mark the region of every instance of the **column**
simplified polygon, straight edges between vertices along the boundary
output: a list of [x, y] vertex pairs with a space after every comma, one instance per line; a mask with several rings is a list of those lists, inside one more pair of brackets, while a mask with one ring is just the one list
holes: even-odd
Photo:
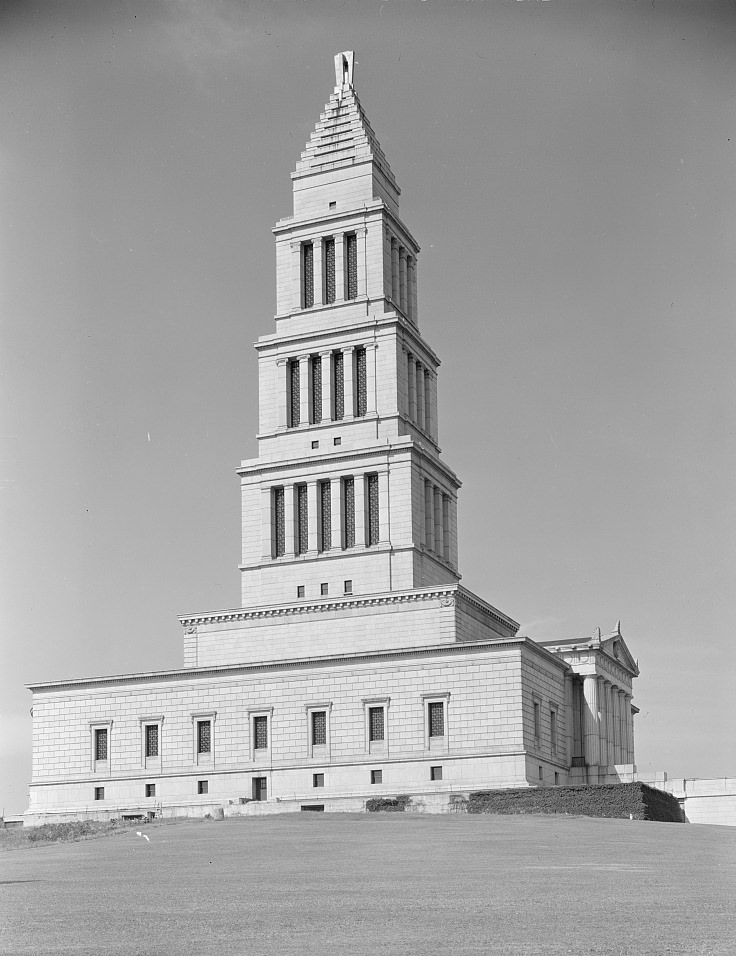
[[625, 747], [625, 756], [624, 763], [631, 764], [634, 762], [633, 739], [633, 715], [631, 709], [631, 695], [625, 693], [623, 698], [624, 706], [624, 723], [625, 731], [624, 735]]
[[288, 385], [287, 379], [288, 367], [288, 360], [284, 358], [276, 360], [277, 372], [277, 427], [284, 430], [287, 426], [287, 407]]
[[354, 347], [350, 346], [343, 349], [344, 397], [344, 418], [351, 421], [354, 418], [355, 406], [354, 381]]
[[450, 557], [450, 501], [449, 496], [442, 494], [442, 517], [443, 539], [443, 547], [442, 554], [445, 560], [449, 561]]
[[615, 736], [614, 731], [615, 719], [613, 699], [615, 692], [614, 686], [609, 682], [607, 682], [606, 690], [607, 700], [607, 706], [606, 733], [608, 741], [608, 755], [609, 765], [615, 765]]
[[285, 555], [296, 555], [296, 549], [295, 504], [294, 483], [284, 484], [284, 504], [285, 526]]
[[424, 483], [425, 540], [426, 547], [430, 550], [434, 550], [434, 498], [431, 483], [425, 479]]
[[442, 513], [442, 494], [440, 489], [435, 486], [433, 490], [434, 504], [434, 517], [435, 553], [441, 556], [443, 555], [443, 536]]
[[415, 294], [415, 258], [410, 255], [407, 259], [408, 311], [408, 318], [416, 325]]
[[406, 315], [407, 307], [407, 280], [406, 257], [406, 249], [400, 246], [399, 253], [399, 266], [400, 288], [400, 308]]
[[378, 475], [379, 501], [379, 542], [386, 542], [390, 540], [389, 485], [389, 475], [388, 471], [380, 471]]
[[458, 561], [457, 528], [457, 501], [455, 497], [451, 495], [450, 502], [450, 562], [453, 567], [457, 569]]
[[318, 485], [316, 480], [312, 480], [307, 483], [308, 517], [308, 553], [317, 553], [318, 549]]
[[431, 378], [429, 370], [425, 368], [423, 376], [424, 398], [424, 430], [431, 436], [432, 431], [431, 400]]
[[324, 297], [323, 240], [317, 237], [313, 242], [313, 267], [314, 273], [313, 277], [314, 297], [314, 306], [316, 307], [324, 305]]
[[437, 389], [437, 376], [434, 372], [430, 377], [430, 414], [432, 426], [431, 436], [435, 442], [438, 442], [438, 412]]
[[367, 399], [366, 414], [371, 415], [376, 413], [376, 405], [377, 401], [376, 397], [377, 361], [377, 345], [370, 344], [365, 347], [366, 353], [366, 379]]
[[583, 690], [585, 703], [584, 710], [584, 753], [586, 766], [597, 767], [600, 762], [600, 744], [598, 706], [598, 678], [594, 675], [585, 675]]
[[367, 229], [361, 229], [356, 229], [357, 251], [357, 291], [358, 297], [365, 297], [367, 293], [367, 278], [365, 266], [366, 264], [366, 245]]
[[392, 237], [391, 242], [392, 283], [392, 299], [394, 304], [398, 306], [400, 303], [399, 250], [399, 246], [396, 239]]
[[410, 289], [411, 315], [413, 323], [418, 326], [418, 303], [417, 280], [417, 262], [416, 258], [412, 258], [412, 266], [410, 278]]
[[565, 755], [568, 766], [572, 766], [572, 759], [574, 751], [573, 747], [574, 743], [573, 732], [573, 678], [571, 673], [566, 673], [564, 679], [564, 703], [565, 725]]
[[261, 494], [260, 498], [261, 506], [261, 537], [262, 543], [261, 548], [262, 560], [267, 560], [271, 558], [273, 554], [273, 529], [272, 506], [272, 492], [270, 487], [261, 487]]
[[607, 730], [607, 710], [608, 690], [609, 682], [602, 678], [599, 681], [599, 720], [600, 742], [600, 763], [602, 768], [607, 768], [609, 764], [609, 760]]
[[424, 409], [425, 390], [424, 389], [424, 370], [422, 365], [416, 361], [415, 372], [416, 417], [416, 422], [418, 427], [423, 429], [425, 420]]
[[365, 477], [361, 474], [355, 474], [354, 479], [355, 505], [355, 542], [356, 546], [365, 546], [366, 542], [366, 530], [365, 526], [366, 516], [366, 498]]
[[300, 425], [307, 425], [310, 421], [310, 404], [309, 400], [310, 394], [310, 374], [309, 355], [301, 355], [298, 357], [299, 365], [300, 403]]
[[344, 246], [345, 244], [344, 233], [334, 233], [335, 249], [335, 302], [345, 302], [345, 296]]
[[622, 764], [621, 747], [620, 720], [619, 701], [619, 692], [618, 688], [614, 686], [612, 690], [613, 731], [614, 739], [614, 755], [615, 765]]
[[333, 403], [332, 364], [330, 350], [320, 352], [322, 380], [322, 422], [332, 421]]
[[292, 285], [292, 302], [291, 306], [292, 310], [298, 310], [302, 308], [302, 286], [301, 263], [301, 243], [297, 241], [291, 243], [291, 251], [292, 257], [291, 261]]
[[342, 495], [342, 481], [338, 478], [331, 481], [331, 526], [332, 550], [341, 550], [344, 534], [344, 521]]
[[407, 357], [408, 383], [408, 406], [409, 420], [415, 423], [416, 419], [416, 366], [413, 356], [409, 353]]

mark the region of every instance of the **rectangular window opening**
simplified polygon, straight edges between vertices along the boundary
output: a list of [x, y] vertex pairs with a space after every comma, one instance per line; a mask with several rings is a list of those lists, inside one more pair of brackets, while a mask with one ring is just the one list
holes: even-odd
[[313, 776], [313, 788], [324, 788], [324, 773], [314, 773]]
[[551, 748], [554, 753], [557, 749], [557, 714], [555, 710], [550, 710], [550, 732]]
[[254, 750], [264, 750], [268, 748], [268, 717], [264, 715], [258, 715], [253, 718], [254, 740]]
[[197, 791], [199, 795], [204, 795], [208, 794], [208, 780], [199, 780], [197, 783]]
[[263, 801], [267, 800], [267, 777], [254, 777], [252, 780], [252, 796], [254, 801]]
[[322, 583], [320, 586], [320, 590], [321, 596], [327, 596], [328, 594], [329, 588], [328, 583]]
[[367, 361], [366, 350], [363, 346], [355, 349], [356, 401], [355, 413], [357, 417], [365, 417], [367, 410]]
[[357, 248], [357, 237], [355, 233], [345, 235], [346, 288], [345, 298], [349, 300], [357, 298], [358, 292], [358, 271]]
[[369, 738], [370, 742], [385, 740], [385, 711], [384, 707], [369, 707]]
[[[320, 552], [328, 551], [332, 546], [332, 538], [331, 481], [323, 481], [319, 483], [318, 492], [319, 513], [318, 536], [318, 548]], [[323, 594], [328, 593], [323, 590]]]
[[95, 752], [95, 760], [100, 761], [106, 761], [108, 758], [108, 732], [107, 728], [100, 728], [95, 730], [94, 734]]
[[534, 738], [538, 741], [541, 735], [540, 718], [540, 707], [539, 703], [535, 701], [533, 704], [533, 720]]
[[151, 758], [159, 756], [159, 728], [157, 724], [149, 724], [145, 726], [145, 756]]
[[314, 304], [314, 251], [312, 243], [304, 243], [302, 246], [302, 308], [311, 308]]
[[148, 798], [156, 796], [156, 784], [145, 784], [145, 796]]
[[441, 781], [443, 778], [443, 770], [442, 766], [430, 766], [430, 781]]
[[544, 767], [540, 766], [538, 768], [538, 778], [541, 782], [544, 779], [543, 768]]
[[273, 557], [282, 557], [285, 553], [285, 500], [284, 487], [272, 489], [272, 515]]
[[341, 437], [335, 437], [333, 440], [333, 446], [337, 446], [341, 445]]
[[366, 532], [366, 542], [369, 547], [378, 544], [380, 539], [379, 492], [379, 482], [377, 473], [366, 476], [366, 493], [368, 517]]
[[[324, 283], [325, 303], [330, 304], [334, 303], [336, 298], [335, 268], [335, 242], [334, 238], [330, 237], [324, 240]], [[335, 208], [335, 204], [331, 203], [329, 208]]]
[[444, 703], [440, 701], [438, 702], [429, 702], [428, 707], [429, 738], [444, 737], [445, 733], [444, 722]]
[[353, 594], [353, 584], [352, 580], [344, 580], [344, 594], [349, 595]]
[[304, 585], [300, 585], [298, 586], [297, 587], [297, 598], [300, 599], [305, 597], [305, 587]]
[[296, 554], [305, 554], [308, 550], [308, 492], [306, 484], [300, 484], [295, 486], [296, 498]]
[[312, 742], [313, 746], [325, 746], [327, 742], [327, 719], [326, 711], [313, 711], [311, 715], [312, 725]]
[[104, 787], [95, 787], [94, 793], [94, 797], [95, 801], [100, 801], [105, 799], [105, 791]]
[[375, 770], [371, 770], [371, 785], [378, 784], [382, 784], [382, 770], [377, 769]]
[[350, 548], [355, 546], [355, 494], [354, 481], [353, 477], [346, 477], [342, 479], [342, 491], [344, 523], [343, 532], [344, 537], [343, 544], [343, 548]]
[[297, 427], [300, 423], [300, 364], [298, 359], [291, 359], [288, 363], [288, 421], [287, 423], [289, 427]]
[[[311, 374], [311, 419], [312, 423], [319, 424], [322, 420], [322, 361], [321, 356], [317, 355], [310, 358]], [[311, 447], [317, 447], [318, 444]]]
[[197, 750], [198, 754], [207, 754], [211, 753], [211, 720], [201, 720], [197, 722]]
[[333, 368], [333, 388], [334, 392], [333, 401], [333, 416], [336, 421], [344, 419], [344, 396], [345, 392], [344, 371], [344, 354], [340, 351], [335, 351], [332, 356]]

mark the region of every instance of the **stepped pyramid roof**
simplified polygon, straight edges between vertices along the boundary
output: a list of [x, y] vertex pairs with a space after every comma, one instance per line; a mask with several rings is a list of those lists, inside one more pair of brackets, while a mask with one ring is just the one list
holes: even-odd
[[343, 53], [335, 58], [337, 83], [296, 166], [293, 178], [320, 173], [365, 162], [372, 161], [395, 190], [400, 191], [390, 167], [353, 87], [353, 53]]

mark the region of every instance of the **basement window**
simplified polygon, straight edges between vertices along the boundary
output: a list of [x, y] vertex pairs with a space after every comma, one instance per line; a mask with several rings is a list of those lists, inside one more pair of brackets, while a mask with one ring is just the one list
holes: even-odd
[[430, 766], [430, 780], [435, 781], [441, 781], [443, 778], [443, 770], [442, 766]]
[[197, 791], [199, 795], [204, 795], [208, 794], [208, 780], [199, 780], [197, 784]]
[[94, 797], [95, 801], [101, 801], [105, 799], [105, 791], [104, 787], [95, 787], [94, 793]]
[[377, 769], [375, 770], [371, 770], [371, 785], [378, 784], [382, 784], [382, 770]]
[[314, 773], [313, 776], [313, 787], [318, 788], [324, 788], [324, 773]]

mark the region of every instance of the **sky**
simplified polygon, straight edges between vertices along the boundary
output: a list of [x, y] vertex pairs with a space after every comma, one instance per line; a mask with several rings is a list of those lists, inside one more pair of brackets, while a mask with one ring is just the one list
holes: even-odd
[[334, 86], [333, 54], [356, 50], [355, 87], [400, 186], [402, 218], [419, 242], [418, 295], [421, 332], [440, 357], [439, 422], [443, 457], [463, 481], [458, 507], [462, 583], [517, 620], [532, 639], [551, 640], [611, 632], [617, 623], [642, 672], [635, 684], [637, 766], [677, 777], [736, 776], [734, 707], [736, 520], [734, 436], [736, 256], [736, 6], [731, 2], [648, 0], [352, 0], [73, 2], [0, 3], [0, 366], [2, 527], [0, 621], [0, 811], [24, 811], [31, 768], [30, 682], [176, 668], [184, 661], [179, 613], [237, 607], [239, 600], [239, 461], [256, 455], [257, 397], [255, 339], [275, 329], [274, 223], [291, 212], [291, 172]]

